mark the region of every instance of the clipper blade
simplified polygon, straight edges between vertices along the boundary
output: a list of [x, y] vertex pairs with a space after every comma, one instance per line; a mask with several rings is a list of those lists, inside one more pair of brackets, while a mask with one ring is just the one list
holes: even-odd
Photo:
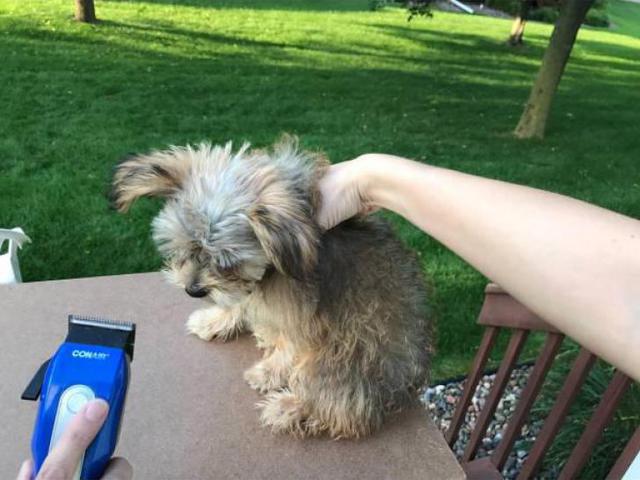
[[132, 362], [133, 356], [136, 326], [134, 323], [117, 321], [103, 318], [74, 315], [69, 315], [68, 320], [68, 333], [66, 341], [71, 342], [119, 348], [123, 349]]

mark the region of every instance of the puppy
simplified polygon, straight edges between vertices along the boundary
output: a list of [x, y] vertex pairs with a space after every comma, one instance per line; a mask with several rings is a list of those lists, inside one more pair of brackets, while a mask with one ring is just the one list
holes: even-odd
[[383, 220], [371, 217], [351, 220], [323, 233], [314, 219], [321, 200], [316, 186], [329, 164], [321, 155], [299, 150], [295, 138], [285, 137], [270, 150], [250, 150], [247, 143], [234, 153], [230, 142], [223, 146], [201, 144], [129, 157], [117, 166], [113, 181], [112, 201], [119, 211], [126, 211], [139, 196], [158, 196], [167, 199], [163, 209], [153, 221], [153, 237], [166, 261], [166, 277], [193, 297], [203, 297], [210, 305], [189, 315], [187, 330], [206, 341], [216, 337], [227, 340], [246, 330], [252, 332], [265, 356], [243, 375], [250, 386], [266, 395], [260, 405], [262, 423], [276, 432], [285, 432], [300, 436], [327, 434], [335, 438], [364, 437], [379, 428], [387, 416], [414, 402], [418, 389], [427, 381], [431, 347], [431, 335], [424, 281], [417, 259], [403, 247]]

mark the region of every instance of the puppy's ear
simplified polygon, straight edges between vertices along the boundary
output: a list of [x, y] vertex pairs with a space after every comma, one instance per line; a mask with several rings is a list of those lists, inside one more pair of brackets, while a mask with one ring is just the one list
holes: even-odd
[[307, 280], [317, 264], [319, 230], [316, 224], [311, 220], [309, 215], [305, 214], [305, 209], [286, 201], [275, 205], [257, 205], [249, 214], [249, 220], [258, 239], [269, 260], [280, 273], [302, 281]]
[[189, 156], [179, 149], [166, 151], [158, 151], [145, 155], [129, 155], [117, 165], [113, 176], [112, 187], [109, 197], [112, 206], [120, 212], [125, 212], [138, 197], [145, 196], [151, 196], [168, 197], [174, 194], [181, 188], [188, 173], [190, 162]]

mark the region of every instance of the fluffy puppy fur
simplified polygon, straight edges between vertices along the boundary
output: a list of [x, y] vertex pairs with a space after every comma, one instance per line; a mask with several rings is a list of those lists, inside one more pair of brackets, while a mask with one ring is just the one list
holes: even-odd
[[377, 218], [349, 220], [323, 234], [313, 218], [320, 202], [316, 184], [329, 164], [321, 155], [298, 150], [296, 140], [286, 136], [270, 150], [250, 150], [246, 144], [234, 153], [230, 142], [224, 146], [201, 144], [128, 157], [115, 170], [112, 197], [115, 207], [124, 212], [139, 196], [158, 196], [166, 198], [165, 206], [153, 222], [153, 237], [166, 261], [166, 274], [171, 281], [195, 297], [206, 297], [210, 305], [189, 315], [187, 330], [205, 340], [217, 337], [226, 340], [243, 331], [252, 331], [265, 357], [244, 374], [250, 386], [266, 395], [260, 405], [262, 423], [276, 431], [302, 436], [326, 433], [333, 437], [361, 437], [379, 428], [387, 416], [415, 401], [417, 390], [427, 381], [431, 336], [423, 278], [415, 257], [403, 247], [386, 223]]

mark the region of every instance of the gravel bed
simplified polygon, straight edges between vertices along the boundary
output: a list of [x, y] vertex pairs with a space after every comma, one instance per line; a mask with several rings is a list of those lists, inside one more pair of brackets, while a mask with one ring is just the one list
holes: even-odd
[[[491, 454], [497, 446], [502, 438], [502, 432], [513, 412], [530, 373], [533, 368], [530, 364], [514, 369], [484, 438], [476, 456], [480, 458]], [[448, 429], [457, 403], [462, 394], [463, 387], [466, 380], [439, 385], [434, 385], [426, 389], [422, 399], [436, 425], [444, 432]], [[478, 416], [482, 409], [495, 378], [495, 374], [489, 374], [482, 377], [479, 383], [468, 410], [467, 415], [459, 434], [458, 439], [453, 448], [456, 457], [461, 458], [462, 454], [475, 425]], [[528, 454], [527, 446], [534, 441], [542, 426], [543, 420], [538, 420], [531, 423], [525, 423], [520, 436], [516, 441], [502, 473], [505, 479], [514, 479], [519, 472]], [[545, 478], [550, 478], [554, 476], [551, 472], [545, 472]]]

